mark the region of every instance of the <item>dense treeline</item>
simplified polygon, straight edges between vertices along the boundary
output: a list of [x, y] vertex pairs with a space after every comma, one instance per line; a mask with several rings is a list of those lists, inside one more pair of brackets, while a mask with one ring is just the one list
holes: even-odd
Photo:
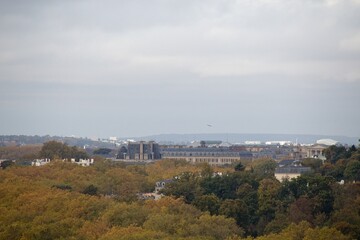
[[78, 160], [79, 158], [85, 159], [89, 157], [87, 153], [74, 146], [71, 147], [66, 144], [60, 142], [54, 141], [50, 141], [45, 143], [44, 143], [40, 152], [39, 153], [39, 157], [42, 158], [48, 158], [53, 160], [56, 159], [67, 159], [74, 158]]
[[38, 157], [38, 155], [42, 147], [42, 145], [27, 145], [23, 146], [13, 146], [1, 147], [0, 145], [0, 159], [5, 159], [21, 161], [30, 161]]
[[78, 159], [82, 158], [84, 159], [90, 157], [84, 150], [79, 148], [75, 146], [70, 146], [65, 143], [60, 142], [56, 141], [50, 141], [40, 145], [32, 145], [16, 146], [12, 146], [0, 147], [0, 159], [16, 160], [17, 163], [21, 165], [24, 162], [29, 162], [35, 159], [40, 158], [46, 158], [54, 160], [55, 159], [68, 159], [73, 158]]
[[360, 239], [360, 184], [355, 182], [360, 180], [360, 151], [354, 147], [348, 148], [333, 146], [325, 150], [329, 160], [324, 164], [318, 159], [305, 159], [304, 164], [313, 168], [313, 172], [291, 180], [287, 180], [281, 183], [274, 178], [272, 160], [259, 161], [248, 170], [241, 166], [236, 166], [237, 171], [221, 176], [212, 174], [211, 169], [204, 173], [184, 173], [176, 178], [163, 192], [167, 195], [183, 198], [186, 203], [193, 205], [202, 211], [206, 211], [213, 215], [223, 215], [235, 219], [238, 225], [244, 229], [246, 235], [256, 236], [273, 233], [277, 233], [288, 227], [290, 223], [298, 224], [305, 220], [311, 227], [331, 227], [338, 230], [354, 239]]
[[150, 166], [129, 166], [98, 160], [94, 166], [88, 168], [65, 162], [59, 161], [40, 167], [24, 167], [14, 166], [0, 172], [0, 239], [145, 239], [200, 239], [224, 239], [230, 236], [241, 236], [243, 232], [233, 219], [222, 216], [213, 216], [199, 210], [180, 199], [164, 198], [159, 201], [139, 201], [136, 193], [153, 190], [155, 182], [154, 178], [167, 178], [185, 171], [190, 172], [199, 170], [199, 168], [182, 162], [172, 162], [162, 161]]
[[[357, 179], [356, 174], [360, 153], [355, 147], [345, 158], [341, 157], [320, 166], [317, 161], [310, 159], [304, 162], [313, 168], [314, 172], [291, 181], [279, 182], [273, 177], [275, 162], [268, 159], [257, 161], [246, 166], [241, 164], [228, 168], [213, 168], [208, 165], [191, 165], [183, 161], [162, 160], [150, 165], [142, 166], [118, 164], [98, 158], [93, 166], [87, 167], [60, 161], [56, 161], [41, 167], [30, 167], [12, 166], [0, 171], [0, 239], [232, 239], [255, 238], [260, 240], [273, 239], [360, 239], [360, 185], [352, 182]], [[155, 181], [174, 178], [174, 180], [164, 191], [167, 196], [158, 201], [138, 199], [138, 193], [154, 191]], [[63, 146], [52, 146], [60, 159]], [[344, 185], [337, 184], [340, 175], [346, 180]]]

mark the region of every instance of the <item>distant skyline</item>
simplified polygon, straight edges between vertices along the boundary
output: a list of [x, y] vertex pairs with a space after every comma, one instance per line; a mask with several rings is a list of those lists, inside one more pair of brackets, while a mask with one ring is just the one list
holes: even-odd
[[7, 134], [77, 136], [87, 137], [130, 136], [134, 137], [168, 133], [256, 133], [338, 135], [353, 137], [360, 137], [360, 0], [307, 0], [301, 1], [269, 0], [172, 1], [157, 0], [111, 1], [0, 1], [0, 135]]

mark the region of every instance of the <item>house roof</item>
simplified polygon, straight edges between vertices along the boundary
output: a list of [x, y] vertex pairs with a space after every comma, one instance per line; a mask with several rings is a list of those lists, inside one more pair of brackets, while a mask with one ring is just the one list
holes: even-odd
[[286, 159], [288, 160], [283, 160], [278, 163], [278, 166], [281, 167], [291, 165], [293, 164], [295, 160], [293, 159]]
[[158, 182], [163, 182], [168, 183], [173, 182], [173, 179], [166, 179], [157, 181]]
[[309, 172], [311, 171], [311, 168], [309, 167], [293, 166], [289, 166], [285, 167], [279, 167], [275, 169], [275, 174], [280, 173], [293, 173], [295, 174]]

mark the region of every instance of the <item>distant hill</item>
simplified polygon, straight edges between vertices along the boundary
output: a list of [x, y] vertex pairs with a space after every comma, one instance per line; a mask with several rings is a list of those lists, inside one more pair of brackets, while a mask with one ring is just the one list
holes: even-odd
[[325, 135], [313, 135], [291, 134], [256, 134], [220, 133], [214, 133], [212, 134], [163, 134], [146, 136], [142, 137], [137, 137], [133, 139], [138, 140], [153, 140], [162, 143], [172, 143], [177, 144], [190, 142], [196, 140], [220, 140], [224, 142], [239, 143], [243, 143], [246, 141], [259, 141], [263, 142], [270, 141], [289, 141], [307, 144], [315, 143], [317, 140], [322, 139], [328, 138], [333, 139], [343, 144], [356, 145], [358, 144], [358, 138], [356, 137], [339, 136]]
[[49, 141], [57, 141], [65, 143], [70, 146], [85, 147], [83, 146], [94, 147], [112, 147], [115, 145], [108, 143], [101, 142], [99, 141], [95, 141], [88, 138], [70, 137], [54, 136], [44, 135], [46, 136], [42, 136], [34, 135], [36, 136], [20, 135], [0, 135], [0, 146], [15, 145], [42, 144]]

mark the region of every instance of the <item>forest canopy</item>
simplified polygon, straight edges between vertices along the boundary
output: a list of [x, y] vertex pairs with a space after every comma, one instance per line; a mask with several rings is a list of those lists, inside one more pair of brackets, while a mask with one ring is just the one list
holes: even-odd
[[[184, 161], [162, 160], [149, 165], [133, 165], [117, 164], [99, 157], [91, 167], [84, 167], [61, 161], [53, 161], [45, 166], [37, 167], [12, 165], [0, 171], [0, 226], [0, 239], [260, 239], [360, 239], [360, 184], [358, 183], [360, 154], [359, 148], [345, 150], [350, 152], [330, 160], [320, 165], [310, 159], [304, 162], [315, 170], [298, 178], [280, 182], [273, 177], [274, 162], [270, 159], [226, 167], [212, 167], [206, 164], [192, 165]], [[153, 192], [156, 181], [172, 179], [162, 191], [164, 197], [157, 201], [139, 199], [139, 193]], [[46, 149], [52, 149], [60, 159], [73, 151], [71, 147], [58, 144], [49, 144], [42, 152], [47, 155]], [[329, 155], [336, 156], [337, 149], [331, 148]], [[343, 185], [338, 180], [345, 180]]]

